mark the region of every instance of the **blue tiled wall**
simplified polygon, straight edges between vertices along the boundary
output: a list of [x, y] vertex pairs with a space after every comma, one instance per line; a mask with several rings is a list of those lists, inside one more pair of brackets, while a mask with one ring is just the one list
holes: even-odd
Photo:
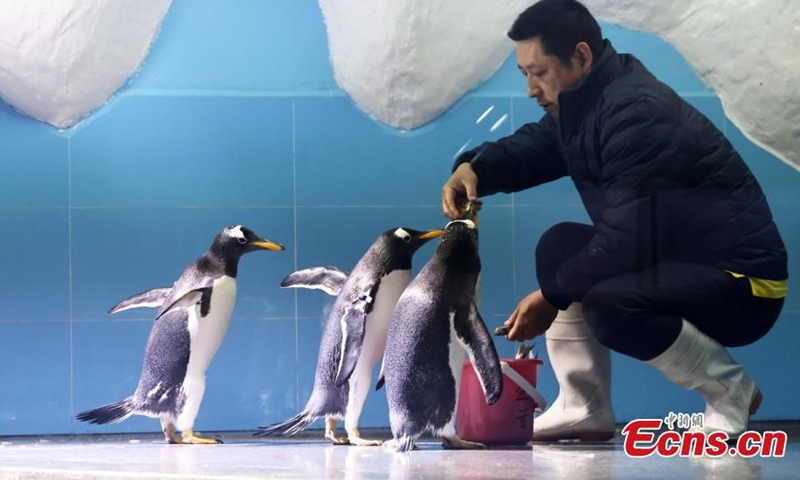
[[[143, 69], [118, 95], [76, 128], [62, 132], [18, 114], [6, 106], [0, 106], [0, 410], [0, 435], [19, 434], [158, 431], [158, 421], [135, 417], [117, 425], [98, 427], [73, 421], [75, 412], [126, 397], [135, 389], [154, 312], [140, 309], [110, 316], [105, 312], [124, 296], [157, 286], [168, 286], [225, 225], [242, 223], [288, 248], [283, 252], [260, 252], [242, 258], [238, 301], [231, 328], [209, 372], [205, 399], [196, 426], [198, 430], [246, 430], [291, 416], [304, 406], [311, 389], [321, 328], [333, 299], [318, 291], [280, 290], [279, 281], [294, 269], [324, 264], [350, 268], [381, 231], [399, 224], [423, 230], [443, 225], [439, 194], [458, 149], [502, 136], [543, 114], [524, 94], [524, 87], [511, 57], [498, 72], [433, 122], [412, 132], [399, 131], [371, 120], [335, 84], [328, 56], [324, 23], [316, 2], [249, 0], [175, 0]], [[556, 221], [588, 219], [575, 191], [566, 179], [530, 191], [487, 198], [481, 221], [483, 276], [482, 314], [490, 326], [502, 323], [521, 297], [537, 287], [533, 272], [533, 251], [539, 235]], [[748, 140], [726, 119], [718, 98], [704, 86], [675, 50], [656, 37], [605, 25], [605, 33], [620, 51], [635, 53], [649, 68], [717, 123], [741, 152], [765, 188], [790, 253], [790, 275], [800, 275], [799, 174]], [[791, 292], [779, 323], [762, 342], [732, 352], [754, 375], [766, 394], [759, 419], [798, 419], [800, 376], [785, 374], [796, 361], [793, 351], [800, 334], [800, 296]], [[700, 408], [700, 397], [671, 384], [646, 365], [615, 355], [613, 397], [620, 421]], [[361, 425], [388, 426], [384, 391], [370, 394]], [[540, 374], [540, 390], [552, 400], [558, 391], [549, 365]], [[415, 272], [429, 259], [435, 247], [432, 242], [416, 254]], [[513, 355], [513, 345], [501, 340], [497, 344], [503, 356]], [[475, 120], [492, 105], [494, 110], [479, 124]], [[538, 350], [548, 359], [541, 339]], [[506, 122], [489, 131], [506, 114]]]

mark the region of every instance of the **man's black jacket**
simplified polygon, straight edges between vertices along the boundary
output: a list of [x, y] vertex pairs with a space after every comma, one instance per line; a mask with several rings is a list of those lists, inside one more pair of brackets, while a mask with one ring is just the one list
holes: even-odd
[[[577, 297], [602, 280], [664, 261], [700, 263], [759, 279], [784, 280], [788, 277], [786, 251], [763, 192], [752, 173], [722, 133], [702, 114], [650, 74], [634, 56], [617, 53], [608, 41], [586, 80], [559, 95], [560, 117], [547, 114], [538, 122], [527, 124], [508, 137], [484, 144], [459, 156], [453, 168], [468, 161], [477, 175], [479, 196], [519, 191], [569, 175], [577, 188], [597, 232], [583, 250], [560, 266], [556, 283]], [[555, 306], [566, 308], [563, 292], [543, 292]]]

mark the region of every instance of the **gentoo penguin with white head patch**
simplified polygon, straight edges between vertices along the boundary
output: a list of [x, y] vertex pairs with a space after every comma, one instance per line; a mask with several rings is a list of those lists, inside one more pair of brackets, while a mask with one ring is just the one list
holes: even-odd
[[478, 375], [488, 405], [495, 404], [502, 392], [502, 374], [498, 356], [492, 339], [478, 311], [475, 300], [476, 286], [481, 267], [478, 251], [478, 234], [475, 222], [471, 219], [451, 221], [446, 227], [435, 254], [405, 290], [395, 308], [389, 329], [381, 383], [385, 380], [393, 439], [385, 444], [386, 450], [407, 451], [413, 448], [415, 440], [427, 431], [442, 437], [444, 448], [485, 448], [484, 445], [460, 440], [455, 431], [458, 387], [465, 349]]
[[[366, 440], [361, 437], [358, 427], [358, 421], [371, 384], [373, 368], [384, 352], [389, 321], [396, 302], [411, 279], [412, 256], [428, 240], [442, 235], [442, 229], [423, 232], [401, 227], [388, 230], [379, 236], [349, 274], [331, 267], [312, 268], [292, 273], [281, 284], [285, 287], [317, 288], [337, 296], [322, 335], [313, 390], [304, 410], [291, 419], [261, 429], [256, 436], [289, 435], [297, 434], [318, 418], [326, 417], [325, 438], [335, 444], [368, 445], [381, 445], [379, 441]], [[346, 438], [337, 437], [335, 431], [337, 419], [345, 418]]]
[[258, 250], [284, 250], [281, 245], [264, 239], [243, 226], [230, 226], [217, 235], [209, 249], [189, 266], [171, 288], [150, 290], [129, 298], [113, 309], [112, 313], [130, 308], [160, 306], [147, 343], [143, 367], [138, 386], [133, 395], [123, 400], [78, 414], [79, 420], [97, 424], [120, 422], [135, 414], [159, 418], [166, 440], [171, 443], [214, 444], [220, 440], [200, 437], [194, 434], [193, 427], [204, 395], [206, 370], [216, 353], [227, 331], [236, 298], [236, 279], [240, 257], [247, 253]]

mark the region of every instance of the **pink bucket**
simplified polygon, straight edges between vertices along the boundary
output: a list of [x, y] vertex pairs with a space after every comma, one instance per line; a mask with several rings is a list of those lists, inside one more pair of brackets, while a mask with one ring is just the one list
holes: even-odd
[[457, 434], [461, 439], [491, 445], [518, 445], [525, 444], [531, 440], [533, 427], [533, 415], [535, 411], [543, 411], [546, 407], [546, 402], [536, 388], [538, 368], [544, 361], [537, 359], [505, 359], [500, 361], [503, 372], [503, 392], [499, 400], [492, 406], [488, 406], [478, 378], [470, 361], [464, 362], [458, 397], [458, 409], [456, 419]]

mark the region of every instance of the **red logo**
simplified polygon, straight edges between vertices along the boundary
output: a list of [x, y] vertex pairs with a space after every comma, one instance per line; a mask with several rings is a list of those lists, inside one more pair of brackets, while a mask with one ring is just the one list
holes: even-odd
[[[699, 429], [703, 426], [703, 414], [671, 414], [663, 420], [659, 419], [643, 419], [631, 421], [620, 431], [624, 438], [624, 451], [630, 458], [645, 458], [655, 454], [664, 457], [680, 456], [684, 457], [695, 456], [718, 457], [726, 455], [738, 455], [745, 458], [750, 458], [758, 455], [762, 457], [784, 457], [788, 436], [784, 431], [767, 431], [762, 433], [754, 431], [745, 431], [736, 441], [729, 442], [727, 433], [718, 431], [707, 433]], [[680, 432], [673, 429], [677, 418], [678, 428], [688, 429]], [[669, 429], [658, 433], [666, 423]]]

